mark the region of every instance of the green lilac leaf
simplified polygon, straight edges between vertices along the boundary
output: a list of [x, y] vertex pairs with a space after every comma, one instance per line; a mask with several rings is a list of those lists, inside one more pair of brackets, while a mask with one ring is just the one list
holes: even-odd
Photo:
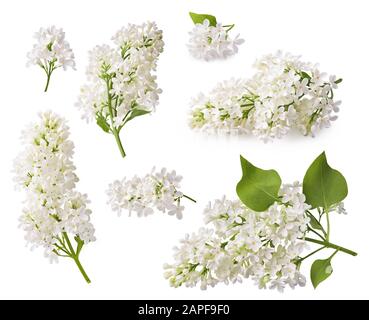
[[281, 179], [276, 170], [264, 170], [256, 167], [244, 158], [240, 156], [242, 171], [243, 174], [241, 179], [238, 183], [236, 189], [238, 195], [241, 201], [248, 207], [253, 210], [258, 212], [267, 210], [274, 202], [278, 200], [278, 194], [281, 184]]
[[325, 231], [323, 227], [319, 221], [317, 220], [313, 214], [308, 214], [308, 216], [310, 219], [309, 223], [312, 228], [316, 230], [320, 230], [324, 232], [325, 232]]
[[103, 131], [109, 133], [110, 131], [110, 127], [108, 123], [104, 117], [100, 115], [98, 115], [96, 119], [96, 123], [100, 126]]
[[332, 256], [330, 258], [322, 260], [317, 260], [312, 264], [310, 274], [311, 281], [314, 287], [315, 290], [319, 284], [325, 280], [332, 274], [333, 270], [331, 264], [331, 260]]
[[132, 110], [130, 114], [125, 121], [125, 123], [126, 123], [139, 116], [140, 116], [150, 113], [151, 111], [136, 108], [132, 109]]
[[217, 21], [215, 16], [207, 14], [199, 14], [191, 12], [189, 13], [191, 17], [191, 18], [195, 24], [198, 24], [199, 22], [201, 25], [206, 18], [209, 22], [210, 26], [215, 26], [217, 25]]
[[303, 180], [303, 192], [306, 197], [306, 203], [310, 204], [312, 208], [321, 207], [325, 208], [327, 210], [333, 205], [338, 203], [345, 199], [348, 193], [348, 189], [346, 181], [343, 175], [338, 171], [330, 167], [327, 162], [325, 152], [317, 157], [308, 169]]

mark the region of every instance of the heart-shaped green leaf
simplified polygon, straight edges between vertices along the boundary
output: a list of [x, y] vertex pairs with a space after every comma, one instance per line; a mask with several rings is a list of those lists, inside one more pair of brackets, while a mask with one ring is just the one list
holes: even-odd
[[199, 14], [191, 12], [189, 13], [194, 23], [196, 24], [200, 23], [200, 24], [204, 23], [202, 22], [207, 19], [209, 22], [210, 26], [215, 26], [217, 25], [217, 21], [215, 16], [207, 14]]
[[327, 210], [333, 205], [338, 203], [345, 199], [348, 193], [348, 189], [346, 181], [343, 175], [338, 171], [330, 167], [327, 162], [325, 152], [317, 157], [308, 169], [303, 180], [303, 192], [306, 197], [306, 202], [312, 206], [312, 208], [321, 207], [325, 208]]
[[278, 194], [281, 184], [281, 179], [278, 173], [274, 170], [264, 170], [256, 167], [244, 158], [240, 156], [243, 175], [236, 188], [237, 193], [241, 201], [248, 207], [253, 210], [258, 212], [267, 210], [274, 202], [278, 200]]
[[323, 260], [317, 260], [312, 264], [310, 274], [311, 281], [315, 289], [316, 289], [319, 284], [325, 280], [332, 274], [333, 270], [331, 264], [331, 260], [333, 256], [329, 257], [330, 258]]

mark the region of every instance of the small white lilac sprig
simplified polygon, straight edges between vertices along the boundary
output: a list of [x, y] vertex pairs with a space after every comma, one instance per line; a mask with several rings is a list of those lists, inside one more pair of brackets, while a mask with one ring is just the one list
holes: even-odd
[[[326, 259], [319, 259], [312, 263], [310, 273], [311, 282], [315, 288], [332, 274], [331, 260], [339, 252], [356, 257], [356, 252], [330, 242], [330, 227], [329, 216], [336, 213], [345, 212], [342, 201], [348, 193], [345, 178], [337, 171], [328, 166], [324, 152], [307, 169], [303, 184], [298, 183], [282, 185], [278, 173], [274, 170], [264, 170], [256, 167], [241, 156], [243, 176], [237, 186], [239, 200], [231, 201], [224, 197], [209, 204], [204, 211], [205, 223], [210, 224], [210, 228], [202, 228], [196, 233], [186, 236], [179, 247], [175, 247], [175, 263], [164, 265], [165, 275], [172, 287], [182, 286], [193, 287], [200, 283], [201, 290], [219, 283], [227, 284], [240, 282], [250, 277], [260, 289], [276, 289], [281, 292], [287, 287], [305, 286], [307, 280], [301, 271], [301, 264], [315, 254], [325, 249], [333, 249], [333, 253]], [[308, 247], [309, 242], [319, 247], [303, 257], [302, 254]]]
[[[94, 228], [90, 220], [91, 210], [87, 208], [89, 202], [87, 196], [76, 191], [75, 186], [78, 180], [72, 160], [74, 145], [69, 139], [69, 130], [64, 119], [51, 112], [40, 113], [40, 119], [38, 123], [31, 124], [28, 129], [23, 132], [22, 139], [26, 147], [22, 153], [16, 158], [14, 166], [15, 180], [17, 187], [25, 191], [26, 197], [23, 213], [20, 219], [20, 226], [25, 232], [25, 240], [33, 247], [44, 247], [45, 256], [56, 262], [59, 257], [67, 257], [73, 259], [85, 280], [90, 284], [90, 280], [81, 264], [79, 257], [83, 247], [90, 242], [95, 241]], [[75, 245], [71, 244], [74, 238]]]
[[34, 36], [37, 42], [34, 45], [32, 49], [27, 55], [28, 61], [26, 66], [34, 65], [38, 65], [45, 71], [47, 78], [46, 85], [44, 91], [46, 92], [49, 86], [51, 75], [56, 69], [61, 67], [65, 70], [69, 67], [75, 70], [75, 65], [74, 54], [69, 43], [65, 39], [65, 33], [62, 28], [59, 29], [54, 26], [46, 28], [41, 28]]
[[202, 59], [207, 61], [215, 59], [224, 59], [237, 53], [238, 51], [238, 47], [245, 41], [238, 36], [232, 38], [229, 33], [234, 28], [235, 24], [227, 25], [223, 25], [217, 22], [216, 17], [208, 14], [197, 14], [190, 11], [190, 16], [195, 24], [194, 28], [190, 33], [190, 38], [188, 46], [190, 52], [192, 56], [198, 59]]
[[335, 100], [334, 93], [342, 79], [338, 79], [334, 76], [328, 76], [320, 71], [317, 66], [310, 63], [302, 62], [299, 56], [279, 52], [264, 56], [255, 63], [256, 72], [251, 79], [233, 79], [220, 83], [206, 96], [202, 93], [192, 100], [190, 116], [190, 127], [209, 132], [220, 132], [238, 134], [253, 134], [266, 142], [276, 138], [282, 138], [292, 129], [296, 129], [305, 135], [315, 136], [320, 129], [330, 127], [332, 121], [336, 120], [341, 102]]
[[128, 210], [130, 216], [135, 211], [138, 217], [147, 216], [153, 214], [155, 209], [167, 214], [176, 216], [178, 219], [182, 219], [184, 208], [180, 203], [183, 198], [196, 202], [195, 200], [180, 191], [180, 184], [182, 177], [177, 175], [175, 171], [169, 171], [164, 168], [157, 172], [154, 167], [152, 172], [142, 177], [135, 176], [129, 180], [125, 178], [120, 181], [117, 180], [110, 184], [107, 191], [108, 199], [108, 203], [111, 207], [113, 211], [117, 211], [120, 216], [123, 210]]
[[154, 22], [147, 22], [140, 25], [130, 24], [117, 32], [112, 39], [115, 46], [102, 45], [94, 47], [89, 53], [89, 63], [86, 70], [88, 83], [82, 87], [76, 106], [83, 112], [83, 118], [89, 121], [94, 119], [99, 127], [105, 132], [114, 136], [122, 157], [126, 156], [120, 137], [120, 132], [125, 125], [136, 117], [149, 114], [155, 110], [159, 100], [159, 95], [162, 91], [158, 87], [154, 73], [156, 69], [159, 56], [163, 51], [164, 45], [162, 32]]

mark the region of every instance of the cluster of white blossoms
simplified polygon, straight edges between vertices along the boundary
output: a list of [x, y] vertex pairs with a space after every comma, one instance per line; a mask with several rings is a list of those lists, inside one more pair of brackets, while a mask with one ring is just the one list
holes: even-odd
[[118, 131], [139, 112], [144, 113], [153, 111], [158, 102], [161, 91], [157, 86], [156, 77], [152, 73], [156, 68], [159, 55], [163, 52], [164, 43], [162, 39], [162, 33], [152, 21], [141, 25], [130, 24], [118, 31], [112, 39], [115, 44], [114, 48], [107, 45], [97, 46], [89, 52], [89, 64], [86, 71], [88, 84], [82, 87], [77, 105], [83, 112], [83, 117], [88, 120], [96, 119], [99, 125], [108, 132]]
[[63, 256], [69, 249], [66, 242], [67, 235], [71, 235], [78, 242], [80, 251], [82, 245], [95, 240], [94, 228], [90, 221], [91, 210], [86, 206], [89, 202], [86, 195], [75, 191], [75, 185], [78, 180], [72, 160], [74, 144], [69, 140], [69, 130], [64, 119], [51, 112], [40, 113], [40, 122], [30, 125], [28, 129], [23, 132], [22, 139], [27, 148], [17, 157], [14, 167], [16, 185], [26, 191], [25, 206], [20, 220], [21, 226], [26, 233], [25, 237], [28, 243], [35, 247], [42, 246], [45, 250], [45, 255], [54, 260], [59, 256]]
[[190, 126], [210, 132], [222, 132], [238, 134], [252, 134], [266, 141], [276, 138], [280, 138], [287, 134], [292, 128], [298, 129], [302, 134], [314, 136], [322, 128], [329, 127], [332, 121], [336, 120], [340, 102], [334, 100], [334, 91], [342, 80], [333, 76], [327, 77], [326, 73], [321, 73], [316, 65], [309, 63], [302, 62], [298, 56], [283, 53], [279, 51], [273, 55], [266, 55], [254, 64], [257, 71], [251, 79], [232, 79], [219, 84], [210, 92], [209, 96], [201, 94], [193, 100], [190, 118]]
[[59, 29], [54, 26], [46, 28], [41, 28], [34, 36], [37, 41], [34, 45], [32, 49], [27, 55], [28, 60], [27, 65], [38, 65], [44, 70], [47, 75], [48, 79], [45, 90], [47, 91], [51, 74], [56, 69], [61, 67], [65, 70], [69, 67], [75, 69], [75, 65], [74, 54], [69, 44], [65, 39], [65, 34], [62, 28]]
[[196, 23], [193, 29], [190, 33], [190, 38], [188, 46], [191, 55], [198, 59], [202, 59], [207, 61], [215, 59], [223, 59], [238, 53], [238, 47], [245, 41], [238, 36], [232, 38], [229, 33], [234, 26], [235, 25], [227, 25], [225, 26], [220, 23], [218, 23], [214, 26], [212, 26], [207, 18], [201, 23]]
[[283, 185], [279, 192], [281, 201], [274, 204], [265, 212], [255, 212], [248, 208], [239, 200], [231, 201], [224, 198], [208, 205], [204, 212], [206, 223], [211, 223], [213, 228], [201, 228], [198, 233], [186, 236], [181, 242], [181, 246], [175, 248], [175, 263], [171, 265], [165, 265], [165, 276], [173, 287], [184, 285], [192, 287], [199, 283], [202, 289], [215, 285], [221, 282], [226, 284], [240, 282], [245, 278], [252, 278], [260, 288], [277, 289], [281, 292], [287, 286], [293, 287], [304, 286], [306, 281], [304, 276], [299, 272], [298, 261], [300, 255], [307, 245], [303, 239], [309, 222], [305, 212], [309, 207], [306, 203], [299, 184]]
[[183, 215], [184, 206], [181, 205], [181, 199], [184, 198], [194, 201], [193, 199], [185, 195], [179, 190], [182, 177], [177, 175], [175, 171], [170, 172], [164, 168], [157, 172], [154, 167], [153, 171], [143, 177], [135, 176], [129, 180], [125, 178], [120, 181], [115, 181], [109, 185], [107, 192], [109, 198], [108, 202], [111, 206], [113, 211], [117, 211], [120, 216], [123, 210], [128, 210], [130, 214], [135, 211], [139, 217], [150, 215], [154, 213], [154, 208], [162, 212], [170, 215], [174, 215], [180, 220]]

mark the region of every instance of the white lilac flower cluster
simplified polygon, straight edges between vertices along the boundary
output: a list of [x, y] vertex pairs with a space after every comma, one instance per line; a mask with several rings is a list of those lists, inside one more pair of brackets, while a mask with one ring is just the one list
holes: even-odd
[[27, 55], [28, 60], [27, 65], [38, 65], [44, 70], [47, 76], [47, 83], [45, 89], [47, 91], [51, 75], [54, 70], [61, 67], [65, 70], [69, 67], [75, 69], [74, 53], [70, 47], [70, 45], [65, 39], [65, 34], [62, 28], [59, 29], [54, 26], [46, 28], [41, 28], [34, 36], [37, 42], [34, 45], [32, 49]]
[[139, 217], [150, 215], [154, 213], [154, 208], [162, 212], [170, 215], [174, 215], [180, 220], [183, 216], [184, 206], [181, 205], [181, 199], [184, 198], [194, 201], [193, 199], [185, 195], [179, 190], [182, 177], [177, 175], [175, 171], [169, 171], [164, 168], [157, 172], [154, 168], [150, 173], [142, 177], [135, 176], [129, 180], [125, 178], [120, 181], [115, 181], [109, 185], [107, 192], [109, 198], [108, 202], [111, 206], [113, 211], [117, 211], [120, 216], [123, 210], [128, 210], [130, 214], [135, 211]]
[[15, 181], [18, 187], [26, 191], [25, 207], [19, 223], [26, 233], [25, 238], [32, 247], [44, 247], [46, 256], [53, 260], [57, 259], [58, 255], [65, 256], [66, 235], [72, 235], [81, 246], [95, 240], [94, 228], [90, 221], [91, 210], [86, 206], [89, 202], [86, 195], [80, 193], [75, 190], [75, 185], [78, 180], [72, 160], [74, 144], [69, 140], [69, 130], [64, 119], [51, 112], [41, 113], [39, 123], [30, 125], [28, 129], [23, 132], [22, 139], [27, 148], [17, 157], [14, 168], [15, 174]]
[[297, 183], [291, 185], [283, 185], [280, 191], [281, 202], [273, 204], [266, 212], [255, 212], [248, 208], [239, 200], [231, 201], [224, 198], [208, 205], [204, 212], [206, 223], [211, 223], [214, 228], [201, 228], [198, 233], [188, 235], [181, 242], [181, 246], [175, 248], [175, 263], [171, 265], [165, 265], [165, 276], [173, 287], [184, 285], [192, 287], [199, 283], [202, 289], [215, 285], [221, 282], [226, 284], [240, 282], [245, 278], [252, 278], [259, 287], [282, 290], [287, 286], [293, 287], [304, 286], [306, 281], [304, 276], [299, 272], [298, 261], [300, 255], [307, 245], [303, 239], [309, 222], [304, 212], [310, 207], [305, 203], [305, 197], [301, 192], [301, 186]]
[[196, 23], [193, 29], [190, 33], [190, 38], [188, 46], [190, 52], [192, 56], [198, 59], [202, 59], [207, 61], [215, 59], [224, 59], [237, 53], [238, 51], [238, 47], [245, 41], [238, 36], [232, 38], [229, 33], [234, 26], [235, 25], [227, 25], [225, 26], [220, 23], [218, 23], [214, 26], [212, 26], [207, 18], [201, 23]]
[[156, 69], [158, 58], [163, 51], [164, 43], [162, 39], [162, 33], [152, 21], [141, 25], [130, 24], [118, 31], [112, 39], [115, 45], [114, 47], [103, 45], [97, 46], [89, 52], [89, 64], [86, 71], [88, 83], [82, 87], [78, 102], [77, 107], [83, 111], [83, 116], [87, 121], [95, 119], [100, 127], [106, 132], [112, 133], [119, 141], [119, 132], [126, 123], [137, 116], [152, 112], [157, 104], [161, 91], [156, 82], [156, 77], [152, 74]]
[[332, 121], [336, 120], [340, 102], [334, 100], [334, 91], [342, 80], [333, 76], [327, 77], [326, 73], [321, 73], [316, 65], [309, 63], [302, 62], [298, 56], [278, 52], [273, 55], [266, 55], [254, 64], [257, 71], [251, 79], [247, 80], [242, 79], [226, 81], [217, 85], [208, 96], [201, 94], [193, 100], [190, 118], [190, 126], [210, 132], [222, 132], [240, 134], [252, 134], [259, 137], [264, 141], [268, 141], [274, 138], [280, 138], [287, 134], [292, 128], [298, 129], [302, 134], [314, 136], [322, 128], [329, 127]]

